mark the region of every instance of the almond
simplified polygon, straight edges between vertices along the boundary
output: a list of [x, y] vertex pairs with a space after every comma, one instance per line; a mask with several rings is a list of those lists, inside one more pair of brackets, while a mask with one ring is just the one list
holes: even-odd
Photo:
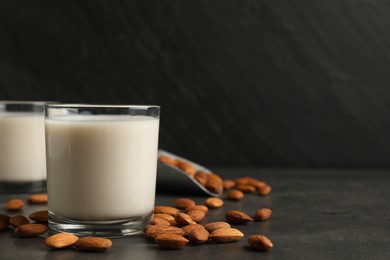
[[169, 222], [171, 224], [169, 225], [175, 226], [177, 224], [175, 219], [172, 215], [166, 214], [154, 214], [154, 216], [152, 217], [157, 218], [161, 218]]
[[190, 225], [189, 225], [182, 227], [182, 229], [184, 232], [183, 236], [184, 235], [186, 237], [188, 237], [191, 232], [196, 229], [203, 228], [205, 228], [201, 225], [197, 224], [192, 224]]
[[40, 224], [26, 224], [21, 226], [20, 226], [14, 230], [15, 234], [21, 237], [31, 237], [38, 236], [48, 231], [48, 227], [46, 225]]
[[221, 194], [223, 191], [222, 180], [218, 175], [214, 174], [207, 174], [207, 180], [205, 185], [204, 186], [210, 191], [217, 194]]
[[184, 235], [184, 231], [180, 228], [171, 226], [169, 226], [154, 225], [146, 229], [146, 237], [149, 238], [154, 238], [161, 234], [169, 234]]
[[10, 216], [4, 214], [0, 214], [0, 220], [3, 220], [7, 222], [8, 223], [9, 223], [10, 217]]
[[213, 197], [209, 197], [211, 198], [206, 199], [205, 203], [207, 207], [213, 209], [222, 207], [224, 203], [222, 199], [217, 198]]
[[208, 241], [210, 235], [208, 231], [203, 227], [192, 230], [189, 234], [189, 240], [193, 243], [198, 244], [202, 244]]
[[235, 186], [235, 182], [231, 180], [224, 180], [223, 183], [223, 189], [226, 190], [233, 188]]
[[212, 232], [210, 236], [211, 239], [217, 242], [221, 243], [237, 241], [241, 239], [244, 235], [242, 232], [237, 229], [233, 228], [225, 228], [223, 229], [218, 229]]
[[29, 218], [37, 222], [48, 222], [48, 211], [46, 210], [42, 211], [40, 211], [34, 212], [29, 215]]
[[162, 234], [158, 236], [155, 239], [156, 244], [161, 248], [168, 249], [179, 249], [185, 246], [189, 241], [187, 239], [180, 235], [172, 234]]
[[12, 216], [9, 221], [9, 224], [15, 228], [17, 228], [23, 225], [31, 223], [30, 222], [25, 216], [21, 215], [14, 215], [16, 216]]
[[252, 177], [244, 176], [245, 177], [241, 177], [235, 180], [235, 182], [236, 186], [241, 185], [248, 185], [249, 183], [253, 183], [257, 181], [256, 179]]
[[261, 251], [265, 251], [273, 247], [273, 243], [266, 237], [262, 235], [251, 235], [248, 239], [248, 241], [249, 245], [253, 248]]
[[203, 211], [199, 210], [193, 210], [187, 213], [187, 214], [191, 217], [193, 221], [198, 222], [202, 221], [204, 219], [205, 215], [205, 213]]
[[185, 172], [189, 175], [193, 177], [194, 177], [196, 171], [193, 165], [185, 161], [178, 159], [177, 161], [176, 159], [177, 167], [180, 169]]
[[196, 206], [191, 206], [183, 210], [185, 211], [182, 212], [187, 213], [193, 210], [200, 210], [204, 212], [206, 215], [209, 209], [206, 206], [202, 205], [194, 205]]
[[262, 187], [266, 185], [268, 185], [264, 182], [260, 181], [256, 180], [258, 181], [249, 182], [248, 184], [253, 186], [257, 189]]
[[236, 186], [236, 189], [241, 191], [245, 193], [252, 193], [256, 191], [256, 188], [254, 186], [248, 185], [240, 185]]
[[226, 198], [230, 200], [236, 200], [234, 201], [242, 200], [244, 197], [244, 193], [242, 191], [238, 190], [233, 190], [229, 191], [226, 195]]
[[32, 204], [43, 204], [48, 202], [48, 195], [43, 193], [41, 194], [36, 194], [32, 195], [28, 198], [28, 202]]
[[184, 213], [179, 213], [175, 215], [175, 219], [179, 226], [184, 226], [192, 224], [196, 224], [196, 222], [192, 220], [192, 219], [188, 214]]
[[196, 172], [194, 177], [203, 187], [206, 184], [207, 180], [207, 176], [208, 174], [203, 171], [199, 171], [197, 172]]
[[167, 164], [171, 165], [176, 166], [176, 165], [175, 161], [168, 156], [164, 155], [160, 156], [158, 158], [159, 162], [160, 161]]
[[54, 235], [53, 235], [46, 238], [45, 243], [45, 245], [53, 249], [59, 249], [68, 247], [74, 244], [79, 238], [76, 236], [72, 234], [66, 233], [59, 233]]
[[264, 196], [268, 195], [271, 191], [271, 187], [268, 185], [263, 186], [258, 188], [258, 193], [260, 196]]
[[81, 251], [98, 252], [104, 251], [108, 249], [112, 246], [112, 241], [108, 239], [100, 237], [82, 237], [84, 238], [79, 238], [74, 244], [74, 245], [76, 249]]
[[12, 199], [8, 201], [5, 206], [7, 210], [12, 211], [16, 211], [22, 209], [24, 205], [24, 202], [22, 200], [18, 199]]
[[192, 206], [196, 205], [195, 201], [191, 199], [187, 198], [178, 198], [180, 199], [176, 199], [173, 203], [175, 207], [182, 209]]
[[171, 225], [170, 222], [162, 218], [155, 218], [149, 223], [152, 225], [158, 225], [169, 226]]
[[269, 219], [272, 213], [271, 209], [267, 208], [262, 208], [258, 210], [257, 210], [255, 214], [254, 219], [258, 221], [264, 221]]
[[168, 206], [155, 206], [154, 209], [154, 213], [165, 214], [171, 215], [173, 216], [180, 212], [177, 208], [172, 207]]
[[212, 222], [205, 225], [204, 227], [207, 231], [211, 233], [216, 230], [221, 229], [227, 228], [231, 228], [231, 225], [229, 223], [221, 221], [217, 221], [219, 222]]
[[240, 211], [234, 210], [230, 210], [232, 211], [228, 211], [225, 215], [225, 219], [226, 218], [228, 222], [235, 224], [244, 224], [250, 221], [254, 221], [253, 220], [251, 217], [244, 213]]
[[9, 224], [8, 221], [1, 219], [0, 220], [0, 230], [2, 230], [6, 228]]

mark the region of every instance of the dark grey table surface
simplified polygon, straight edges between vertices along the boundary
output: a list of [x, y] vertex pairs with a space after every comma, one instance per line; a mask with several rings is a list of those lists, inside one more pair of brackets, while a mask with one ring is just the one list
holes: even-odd
[[[255, 222], [244, 225], [235, 225], [246, 235], [241, 241], [224, 244], [209, 243], [196, 246], [189, 245], [180, 250], [160, 250], [152, 243], [141, 236], [118, 238], [113, 239], [113, 246], [109, 251], [102, 253], [83, 253], [68, 249], [57, 251], [49, 251], [43, 243], [45, 236], [32, 238], [16, 238], [13, 234], [11, 228], [0, 232], [0, 259], [116, 259], [266, 259], [390, 259], [390, 172], [383, 170], [327, 170], [291, 169], [222, 169], [214, 169], [225, 179], [247, 175], [262, 179], [272, 185], [273, 190], [270, 196], [262, 197], [255, 195], [248, 195], [240, 202], [225, 201], [223, 208], [210, 210], [204, 222], [224, 220], [224, 212], [233, 209], [241, 210], [251, 215], [260, 207], [269, 207], [274, 211], [270, 220], [263, 222]], [[252, 234], [264, 234], [274, 242], [274, 248], [267, 252], [256, 252], [247, 247], [247, 238]], [[157, 194], [156, 205], [171, 205], [172, 200], [185, 195]], [[27, 205], [21, 213], [26, 214], [37, 210], [46, 209], [46, 206]], [[16, 195], [0, 195], [1, 205]], [[206, 197], [191, 197], [198, 203], [203, 204]], [[27, 194], [15, 196], [26, 199]], [[0, 213], [8, 213], [2, 208]]]

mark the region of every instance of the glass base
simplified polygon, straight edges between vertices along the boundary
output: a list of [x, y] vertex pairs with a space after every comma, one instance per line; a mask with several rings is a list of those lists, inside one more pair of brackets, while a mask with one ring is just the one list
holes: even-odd
[[0, 193], [29, 193], [46, 192], [46, 180], [42, 180], [40, 181], [34, 181], [20, 182], [4, 181], [0, 181]]
[[49, 212], [49, 227], [51, 232], [54, 233], [65, 232], [74, 234], [78, 236], [86, 236], [109, 237], [119, 237], [126, 236], [135, 235], [143, 233], [144, 227], [149, 224], [152, 218], [153, 213], [148, 214], [143, 216], [134, 217], [127, 219], [123, 220], [103, 221], [86, 221], [69, 219], [60, 217], [55, 215], [51, 212]]

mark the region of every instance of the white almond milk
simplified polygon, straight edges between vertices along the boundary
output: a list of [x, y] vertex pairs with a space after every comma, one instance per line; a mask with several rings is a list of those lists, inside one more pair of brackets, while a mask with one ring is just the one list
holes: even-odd
[[99, 116], [79, 115], [77, 116], [64, 116], [51, 119], [45, 121], [46, 128], [49, 210], [54, 215], [71, 219], [88, 220], [116, 220], [139, 216], [144, 216], [151, 213], [154, 207], [157, 158], [159, 119], [143, 116], [115, 115]]
[[21, 182], [42, 181], [46, 180], [45, 142], [44, 125], [44, 116], [39, 114], [18, 112], [7, 112], [9, 113], [0, 114], [0, 181], [9, 182]]

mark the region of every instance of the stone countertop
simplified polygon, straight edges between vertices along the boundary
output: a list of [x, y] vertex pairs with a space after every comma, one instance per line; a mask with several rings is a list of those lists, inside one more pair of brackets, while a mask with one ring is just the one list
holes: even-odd
[[[241, 241], [223, 244], [208, 243], [201, 245], [188, 245], [180, 250], [161, 250], [142, 236], [115, 238], [111, 249], [103, 253], [85, 253], [67, 249], [56, 251], [49, 250], [43, 243], [45, 236], [32, 238], [16, 238], [9, 228], [0, 232], [0, 259], [91, 259], [95, 260], [106, 259], [248, 259], [390, 259], [390, 172], [385, 170], [294, 169], [244, 169], [218, 168], [214, 171], [218, 173], [225, 179], [233, 179], [240, 176], [251, 176], [264, 180], [272, 186], [273, 190], [269, 196], [263, 197], [254, 194], [248, 195], [241, 202], [226, 201], [222, 208], [210, 210], [204, 222], [224, 220], [224, 212], [233, 209], [241, 210], [252, 216], [259, 207], [270, 207], [273, 211], [270, 220], [263, 222], [255, 222], [244, 225], [233, 225], [246, 235]], [[264, 234], [272, 240], [274, 248], [267, 252], [257, 252], [250, 249], [247, 244], [247, 238], [252, 234]], [[157, 194], [156, 205], [170, 205], [174, 199], [187, 195]], [[46, 206], [28, 205], [19, 213], [27, 215], [34, 211], [46, 209]], [[28, 195], [4, 195], [0, 196], [0, 204], [4, 205], [7, 200], [16, 197], [26, 199]], [[203, 204], [206, 197], [187, 196], [192, 198], [199, 204]], [[0, 213], [10, 214], [1, 208]]]

